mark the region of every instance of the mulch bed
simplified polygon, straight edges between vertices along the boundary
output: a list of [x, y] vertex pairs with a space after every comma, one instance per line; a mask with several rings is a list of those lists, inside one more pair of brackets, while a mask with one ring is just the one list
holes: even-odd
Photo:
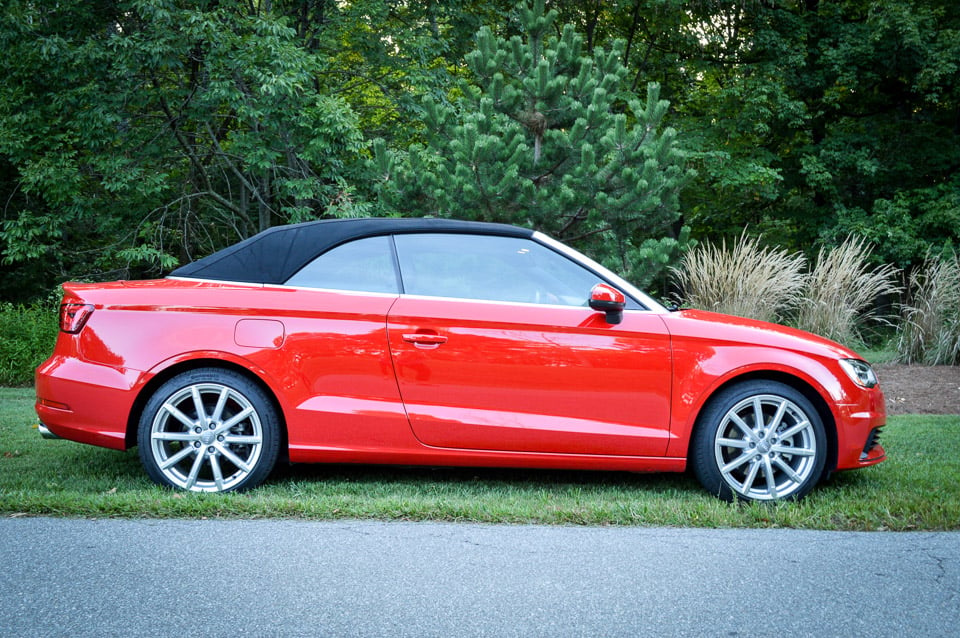
[[926, 366], [895, 364], [883, 364], [876, 366], [876, 371], [886, 398], [887, 414], [960, 414], [960, 366]]

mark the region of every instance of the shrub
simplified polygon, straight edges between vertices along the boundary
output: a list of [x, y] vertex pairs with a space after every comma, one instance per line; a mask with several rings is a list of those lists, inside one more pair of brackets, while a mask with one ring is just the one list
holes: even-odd
[[911, 303], [904, 305], [898, 339], [898, 350], [901, 360], [908, 363], [960, 365], [960, 257], [955, 256], [948, 259], [937, 258], [928, 260], [920, 269], [910, 276]]
[[848, 344], [862, 344], [862, 329], [867, 321], [884, 321], [872, 310], [879, 297], [899, 293], [896, 281], [898, 271], [892, 266], [871, 267], [869, 260], [871, 250], [864, 239], [850, 238], [834, 250], [821, 249], [812, 272], [804, 273], [805, 261], [801, 254], [790, 254], [780, 249], [760, 248], [758, 238], [749, 237], [744, 233], [733, 247], [704, 244], [688, 252], [678, 269], [672, 271], [683, 291], [685, 303], [693, 307], [763, 320], [795, 323], [799, 328]]
[[725, 239], [719, 247], [709, 243], [698, 246], [685, 255], [679, 268], [674, 268], [673, 272], [683, 291], [684, 301], [692, 307], [745, 317], [770, 321], [782, 320], [787, 313], [798, 304], [805, 280], [803, 273], [805, 261], [801, 254], [790, 255], [782, 249], [760, 248], [758, 238], [748, 237], [745, 232], [734, 246], [728, 250]]
[[51, 354], [55, 343], [58, 331], [56, 306], [49, 301], [44, 300], [27, 305], [7, 303], [0, 304], [0, 385], [28, 385], [32, 383], [35, 368]]
[[896, 284], [897, 269], [890, 265], [871, 267], [869, 261], [871, 250], [865, 239], [850, 237], [838, 247], [828, 250], [821, 248], [814, 268], [807, 277], [796, 321], [797, 327], [845, 344], [863, 343], [861, 328], [869, 320], [883, 320], [871, 310], [880, 296], [899, 293], [900, 289]]

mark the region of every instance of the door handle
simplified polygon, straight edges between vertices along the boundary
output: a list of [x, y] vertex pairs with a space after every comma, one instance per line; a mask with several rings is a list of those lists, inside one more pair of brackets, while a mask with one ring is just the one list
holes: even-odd
[[445, 343], [449, 339], [445, 336], [436, 334], [414, 333], [406, 333], [402, 335], [403, 341], [420, 346], [437, 346]]

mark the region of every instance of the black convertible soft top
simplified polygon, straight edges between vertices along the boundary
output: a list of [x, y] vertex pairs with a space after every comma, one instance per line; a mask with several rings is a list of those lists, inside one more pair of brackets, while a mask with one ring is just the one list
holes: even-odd
[[254, 236], [173, 271], [169, 276], [173, 277], [249, 283], [282, 284], [317, 256], [336, 246], [351, 240], [370, 236], [429, 232], [462, 233], [522, 237], [530, 237], [534, 231], [508, 225], [434, 218], [365, 218], [322, 220], [270, 228]]

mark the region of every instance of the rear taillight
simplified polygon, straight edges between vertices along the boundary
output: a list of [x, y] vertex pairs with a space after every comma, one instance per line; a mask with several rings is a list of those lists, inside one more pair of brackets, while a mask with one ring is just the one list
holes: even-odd
[[72, 303], [65, 303], [60, 305], [60, 314], [59, 318], [60, 330], [67, 333], [74, 334], [80, 332], [94, 311], [94, 306], [90, 304]]

